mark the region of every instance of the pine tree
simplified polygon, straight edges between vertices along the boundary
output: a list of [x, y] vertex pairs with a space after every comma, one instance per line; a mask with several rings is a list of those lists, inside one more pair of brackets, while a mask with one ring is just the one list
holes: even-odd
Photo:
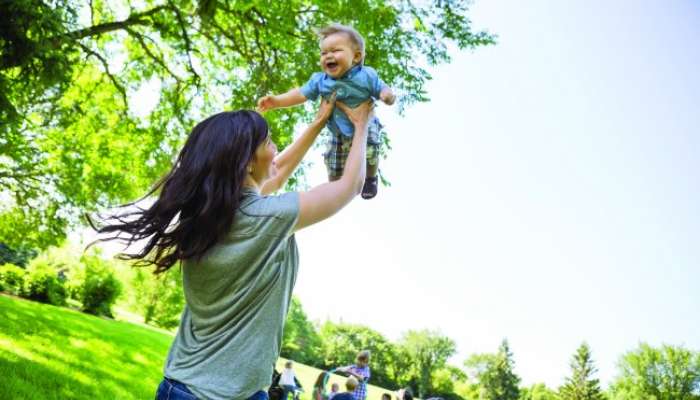
[[566, 378], [566, 382], [559, 390], [561, 400], [604, 400], [605, 398], [600, 388], [599, 380], [592, 377], [597, 370], [593, 364], [590, 349], [586, 343], [583, 343], [577, 350], [570, 364], [573, 376]]

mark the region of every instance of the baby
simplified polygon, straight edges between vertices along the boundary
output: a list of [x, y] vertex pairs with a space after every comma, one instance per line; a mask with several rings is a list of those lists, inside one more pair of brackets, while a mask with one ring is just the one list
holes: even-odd
[[[308, 100], [316, 100], [319, 95], [325, 98], [336, 92], [336, 101], [340, 101], [353, 108], [369, 99], [378, 99], [388, 105], [392, 105], [396, 98], [393, 92], [379, 77], [375, 70], [363, 64], [365, 56], [364, 39], [354, 28], [339, 24], [333, 24], [319, 30], [321, 55], [320, 60], [322, 72], [314, 73], [308, 82], [300, 88], [295, 88], [283, 94], [266, 96], [258, 100], [258, 109], [262, 111], [301, 104]], [[343, 112], [336, 108], [326, 124], [331, 134], [328, 150], [323, 154], [330, 181], [339, 179], [342, 174], [352, 141], [354, 130], [353, 124]], [[370, 199], [376, 196], [378, 189], [378, 166], [381, 140], [382, 126], [377, 118], [373, 116], [368, 125], [367, 156], [367, 172], [362, 194], [363, 199]]]

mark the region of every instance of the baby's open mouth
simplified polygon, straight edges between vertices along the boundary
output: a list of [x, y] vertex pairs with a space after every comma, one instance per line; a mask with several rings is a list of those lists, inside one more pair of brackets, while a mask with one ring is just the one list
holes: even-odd
[[326, 68], [331, 70], [335, 69], [338, 65], [336, 62], [331, 61], [326, 63]]

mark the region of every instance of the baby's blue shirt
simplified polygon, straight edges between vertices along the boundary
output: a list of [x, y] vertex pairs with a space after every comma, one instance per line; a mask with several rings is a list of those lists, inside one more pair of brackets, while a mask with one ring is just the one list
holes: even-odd
[[[341, 101], [352, 108], [371, 98], [378, 99], [382, 89], [388, 86], [378, 77], [377, 72], [371, 67], [360, 65], [355, 65], [343, 77], [336, 79], [323, 72], [314, 73], [307, 83], [300, 88], [302, 94], [309, 100], [316, 100], [320, 94], [324, 98], [331, 95], [336, 90], [336, 100]], [[327, 123], [327, 127], [335, 134], [341, 134], [347, 137], [352, 137], [354, 132], [354, 125], [340, 109], [335, 108]], [[369, 126], [378, 125], [378, 119], [374, 117]]]

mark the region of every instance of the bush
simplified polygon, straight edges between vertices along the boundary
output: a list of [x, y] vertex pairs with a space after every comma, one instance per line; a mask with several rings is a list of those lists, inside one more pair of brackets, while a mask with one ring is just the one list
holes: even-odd
[[82, 310], [87, 313], [112, 317], [111, 307], [114, 304], [122, 289], [122, 285], [113, 272], [105, 262], [97, 257], [84, 257], [82, 261], [85, 263], [85, 277], [79, 289], [80, 299], [82, 303]]
[[67, 291], [63, 280], [59, 279], [57, 275], [54, 271], [47, 269], [38, 269], [29, 272], [27, 281], [25, 285], [25, 294], [29, 299], [45, 303], [61, 306], [66, 305]]
[[24, 284], [26, 276], [26, 272], [24, 269], [12, 264], [5, 264], [0, 267], [0, 291], [4, 291], [16, 295], [24, 295]]
[[[29, 263], [28, 270], [31, 275], [35, 271], [44, 271], [57, 278], [60, 283], [65, 294], [64, 298], [68, 297], [79, 300], [76, 289], [82, 284], [82, 274], [83, 268], [79, 260], [80, 249], [67, 246], [51, 248], [40, 254]], [[40, 279], [42, 274], [37, 273], [37, 279]]]

